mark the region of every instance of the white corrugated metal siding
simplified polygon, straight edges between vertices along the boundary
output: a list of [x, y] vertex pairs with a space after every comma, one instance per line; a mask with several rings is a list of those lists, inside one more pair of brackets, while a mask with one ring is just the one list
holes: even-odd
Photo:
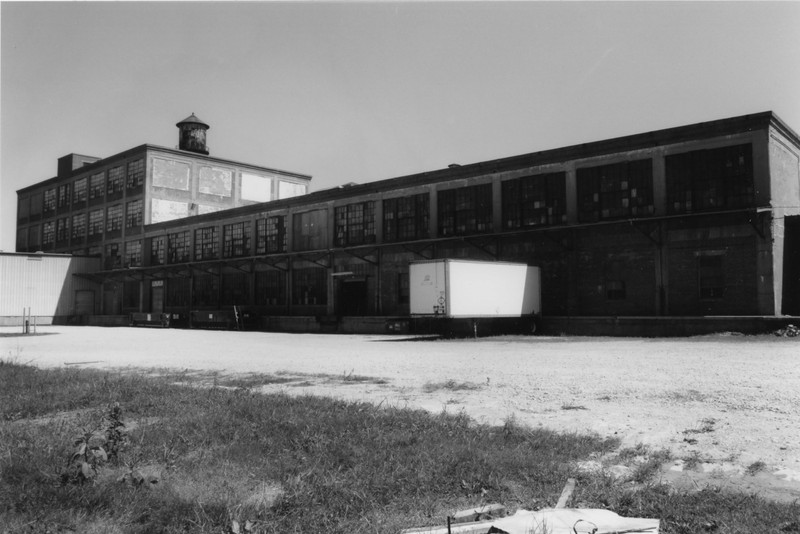
[[0, 254], [0, 318], [6, 318], [6, 324], [11, 317], [21, 317], [24, 309], [30, 308], [31, 315], [41, 317], [69, 316], [75, 314], [75, 299], [77, 290], [91, 290], [99, 294], [98, 284], [85, 279], [73, 276], [74, 273], [94, 272], [100, 269], [100, 262], [99, 258], [76, 257], [64, 255], [30, 254]]

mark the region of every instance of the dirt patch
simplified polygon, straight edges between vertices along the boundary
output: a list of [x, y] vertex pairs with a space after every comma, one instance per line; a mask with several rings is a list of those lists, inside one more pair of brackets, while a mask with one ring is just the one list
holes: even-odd
[[[516, 423], [565, 431], [589, 432], [620, 438], [622, 448], [645, 444], [653, 450], [667, 448], [675, 459], [664, 469], [663, 480], [684, 488], [716, 487], [738, 489], [778, 500], [800, 499], [800, 377], [800, 338], [722, 335], [675, 339], [641, 339], [562, 337], [509, 337], [472, 340], [428, 340], [403, 343], [403, 337], [278, 334], [274, 333], [78, 327], [48, 327], [62, 335], [0, 340], [0, 355], [13, 354], [20, 360], [42, 366], [78, 365], [95, 368], [145, 368], [200, 369], [242, 379], [231, 384], [291, 394], [319, 394], [386, 405], [466, 413], [479, 422], [499, 425], [513, 417]], [[258, 374], [281, 379], [258, 384]], [[755, 463], [760, 469], [747, 472]]]

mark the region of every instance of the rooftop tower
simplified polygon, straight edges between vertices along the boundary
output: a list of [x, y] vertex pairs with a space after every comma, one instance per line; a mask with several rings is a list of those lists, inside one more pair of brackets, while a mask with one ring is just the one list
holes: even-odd
[[179, 144], [179, 149], [207, 155], [210, 153], [206, 144], [206, 133], [210, 126], [205, 123], [192, 113], [190, 116], [176, 124], [180, 131]]

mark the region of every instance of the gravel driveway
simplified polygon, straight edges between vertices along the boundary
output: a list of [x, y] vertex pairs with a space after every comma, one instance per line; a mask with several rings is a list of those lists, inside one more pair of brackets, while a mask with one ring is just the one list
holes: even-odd
[[[71, 365], [98, 368], [136, 367], [206, 370], [228, 374], [279, 373], [289, 381], [269, 386], [264, 390], [319, 394], [440, 412], [464, 411], [479, 422], [497, 424], [513, 417], [517, 423], [566, 431], [590, 432], [621, 438], [623, 446], [645, 445], [671, 449], [675, 462], [664, 474], [664, 480], [681, 487], [728, 487], [782, 500], [800, 499], [800, 339], [726, 334], [675, 339], [560, 337], [509, 337], [456, 340], [422, 340], [399, 336], [356, 336], [217, 331], [82, 327], [39, 327], [37, 336], [7, 336], [20, 329], [0, 328], [0, 356], [44, 367]], [[686, 469], [685, 458], [700, 460], [694, 469]], [[764, 465], [755, 475], [747, 467]]]

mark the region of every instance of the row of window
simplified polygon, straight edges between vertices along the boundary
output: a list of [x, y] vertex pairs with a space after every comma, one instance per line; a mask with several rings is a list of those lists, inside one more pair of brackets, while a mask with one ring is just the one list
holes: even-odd
[[[665, 157], [668, 213], [673, 214], [712, 209], [731, 209], [752, 206], [754, 197], [751, 144], [703, 150]], [[644, 159], [577, 169], [577, 195], [578, 221], [582, 223], [652, 216], [655, 212], [652, 178], [652, 159]], [[566, 177], [564, 171], [525, 177], [501, 182], [501, 201], [503, 229], [509, 230], [566, 223]], [[438, 237], [493, 232], [493, 186], [488, 183], [437, 192]], [[275, 216], [255, 220], [255, 248], [251, 246], [251, 223], [243, 222], [223, 226], [222, 257], [229, 258], [286, 251], [286, 216]], [[429, 238], [429, 193], [423, 193], [406, 197], [383, 200], [383, 242], [396, 242]], [[333, 245], [339, 247], [376, 243], [375, 201], [364, 201], [336, 207], [334, 211]], [[293, 220], [293, 250], [315, 250], [328, 248], [328, 217], [325, 209], [296, 213]], [[193, 239], [195, 260], [218, 259], [220, 242], [216, 226], [198, 230], [200, 236]], [[122, 228], [122, 208], [121, 204], [107, 208], [105, 215], [106, 233]], [[139, 200], [126, 204], [125, 227], [141, 225], [143, 210]], [[103, 210], [89, 212], [88, 236], [101, 235], [103, 227]], [[73, 238], [81, 238], [84, 224], [79, 220], [84, 214], [72, 216]], [[48, 227], [43, 233], [43, 241], [59, 234], [57, 228]], [[175, 258], [188, 258], [188, 254], [177, 254]]]
[[[249, 304], [251, 295], [249, 275], [241, 273], [224, 273], [219, 276], [209, 275], [194, 276], [192, 288], [187, 278], [172, 278], [165, 281], [160, 287], [165, 287], [164, 296], [164, 304], [170, 308], [227, 306]], [[291, 276], [292, 305], [327, 305], [327, 274], [325, 268], [307, 268], [295, 269]], [[253, 298], [256, 305], [264, 306], [287, 305], [287, 280], [289, 276], [286, 272], [273, 270], [255, 272]], [[138, 282], [130, 282], [123, 285], [123, 305], [127, 308], [139, 308], [140, 285]]]
[[58, 209], [69, 208], [75, 206], [83, 206], [87, 201], [96, 199], [111, 200], [121, 197], [124, 189], [135, 190], [143, 185], [145, 173], [144, 159], [129, 162], [127, 166], [122, 165], [87, 176], [81, 177], [70, 183], [59, 185], [41, 192], [35, 192], [30, 196], [19, 201], [18, 217], [22, 219], [31, 216], [50, 216]]
[[30, 251], [41, 245], [48, 247], [56, 243], [64, 243], [70, 241], [81, 241], [86, 238], [95, 239], [101, 239], [104, 233], [112, 235], [121, 231], [124, 222], [126, 228], [141, 226], [143, 219], [143, 200], [135, 200], [125, 204], [124, 219], [123, 215], [123, 204], [116, 204], [103, 209], [94, 210], [87, 213], [83, 212], [45, 222], [41, 225], [32, 225], [27, 230], [27, 247]]

